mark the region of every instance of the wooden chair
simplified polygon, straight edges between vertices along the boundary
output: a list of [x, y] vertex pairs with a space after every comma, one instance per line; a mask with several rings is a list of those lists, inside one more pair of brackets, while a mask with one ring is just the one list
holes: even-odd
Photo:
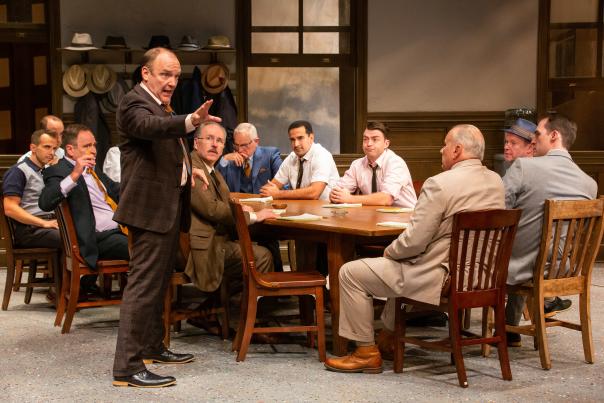
[[[3, 198], [0, 198], [2, 205], [0, 216], [0, 226], [1, 236], [4, 241], [6, 250], [7, 270], [7, 274], [2, 305], [2, 310], [7, 310], [10, 300], [11, 294], [13, 290], [18, 291], [20, 286], [26, 287], [25, 297], [24, 302], [29, 305], [34, 287], [55, 287], [57, 294], [60, 287], [60, 282], [59, 269], [57, 268], [59, 251], [53, 248], [24, 248], [17, 246], [15, 240], [12, 220], [5, 215], [3, 205]], [[45, 278], [37, 278], [38, 268], [38, 262], [45, 262], [46, 268]], [[26, 283], [22, 283], [21, 280], [24, 266], [28, 266], [28, 279]]]
[[77, 309], [113, 305], [121, 304], [121, 294], [117, 296], [109, 295], [102, 299], [79, 302], [80, 280], [81, 276], [86, 275], [111, 276], [117, 273], [127, 273], [129, 269], [129, 262], [125, 260], [98, 260], [96, 271], [87, 266], [79, 251], [79, 244], [77, 239], [75, 227], [68, 203], [65, 199], [55, 210], [65, 253], [65, 264], [63, 268], [63, 278], [61, 292], [58, 298], [57, 314], [54, 325], [59, 327], [65, 315], [61, 333], [68, 333], [74, 316]]
[[[462, 351], [462, 346], [490, 343], [497, 343], [502, 374], [504, 380], [512, 380], [504, 331], [505, 325], [504, 302], [508, 263], [510, 258], [513, 242], [521, 212], [520, 210], [487, 210], [482, 211], [458, 213], [454, 215], [449, 256], [449, 276], [448, 286], [444, 288], [439, 306], [429, 305], [404, 297], [396, 299], [395, 333], [396, 340], [395, 347], [394, 372], [402, 373], [405, 343], [409, 343], [451, 353], [451, 360], [455, 363], [460, 386], [464, 387], [468, 386]], [[416, 308], [438, 309], [449, 314], [449, 337], [441, 340], [431, 341], [405, 336], [407, 312], [400, 308], [403, 303], [412, 305]], [[482, 337], [461, 329], [461, 313], [465, 308], [483, 307], [483, 333]], [[483, 337], [488, 307], [493, 307], [495, 312], [497, 336]]]
[[[241, 204], [234, 200], [230, 200], [231, 207], [235, 221], [241, 249], [243, 272], [243, 293], [241, 301], [241, 309], [239, 325], [233, 345], [233, 350], [238, 352], [236, 360], [241, 362], [245, 359], [251, 339], [253, 333], [280, 333], [303, 332], [316, 332], [318, 337], [318, 345], [319, 359], [322, 363], [326, 359], [323, 302], [323, 289], [326, 283], [325, 279], [319, 272], [282, 272], [260, 273], [256, 270], [252, 244], [245, 216]], [[258, 298], [266, 296], [304, 296], [307, 295], [314, 296], [315, 300], [316, 321], [314, 325], [307, 325], [276, 327], [255, 327]]]
[[[215, 314], [222, 316], [221, 329], [222, 338], [226, 340], [229, 336], [229, 297], [226, 282], [222, 282], [221, 286], [216, 293], [220, 301], [220, 306], [210, 308], [205, 310], [195, 309], [190, 309], [187, 304], [182, 302], [181, 293], [182, 286], [191, 283], [190, 278], [183, 272], [174, 272], [171, 276], [167, 291], [164, 300], [164, 311], [163, 315], [164, 329], [164, 344], [167, 349], [170, 345], [170, 327], [173, 326], [175, 331], [180, 331], [180, 323], [183, 320]], [[180, 233], [180, 249], [185, 262], [190, 252], [189, 233]]]
[[[542, 369], [551, 369], [551, 363], [546, 333], [548, 327], [560, 326], [581, 332], [585, 360], [589, 363], [594, 363], [594, 356], [590, 312], [590, 297], [591, 277], [594, 263], [603, 235], [604, 198], [595, 200], [546, 200], [544, 208], [544, 221], [539, 252], [533, 272], [533, 280], [524, 284], [508, 287], [507, 292], [527, 296], [533, 302], [529, 305], [531, 324], [518, 326], [506, 326], [506, 331], [532, 336], [535, 342], [535, 346], [539, 348]], [[544, 313], [544, 297], [579, 295], [580, 324], [547, 317]], [[549, 256], [552, 251], [556, 251], [555, 256]]]

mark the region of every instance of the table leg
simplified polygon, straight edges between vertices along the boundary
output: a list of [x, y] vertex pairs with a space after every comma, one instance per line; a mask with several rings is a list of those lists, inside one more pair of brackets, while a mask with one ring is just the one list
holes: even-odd
[[342, 356], [347, 353], [347, 346], [348, 340], [338, 335], [339, 327], [340, 297], [339, 280], [339, 271], [342, 265], [354, 258], [354, 240], [342, 234], [333, 233], [329, 235], [327, 247], [330, 296], [332, 329], [333, 351], [333, 355]]

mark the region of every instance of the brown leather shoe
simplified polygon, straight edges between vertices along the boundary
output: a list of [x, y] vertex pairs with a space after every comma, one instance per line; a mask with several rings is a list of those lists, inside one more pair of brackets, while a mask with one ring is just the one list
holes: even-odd
[[350, 355], [342, 357], [336, 357], [328, 358], [324, 364], [327, 370], [338, 372], [351, 373], [362, 373], [375, 374], [383, 372], [382, 364], [382, 360], [379, 349], [376, 345], [371, 346], [360, 346]]
[[376, 343], [380, 352], [382, 358], [385, 360], [393, 361], [394, 357], [394, 350], [395, 336], [393, 332], [383, 327], [378, 334], [376, 339]]

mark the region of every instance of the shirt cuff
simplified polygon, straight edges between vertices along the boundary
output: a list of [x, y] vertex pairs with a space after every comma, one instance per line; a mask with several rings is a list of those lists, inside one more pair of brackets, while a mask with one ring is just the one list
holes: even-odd
[[67, 175], [60, 183], [60, 188], [62, 193], [64, 197], [68, 197], [67, 196], [71, 190], [77, 186], [77, 183], [73, 181], [70, 175]]
[[257, 216], [255, 212], [249, 212], [249, 220], [250, 220], [249, 224], [251, 225], [257, 222]]
[[197, 128], [193, 125], [191, 115], [192, 114], [188, 114], [185, 119], [185, 123], [186, 133], [189, 133], [195, 130]]

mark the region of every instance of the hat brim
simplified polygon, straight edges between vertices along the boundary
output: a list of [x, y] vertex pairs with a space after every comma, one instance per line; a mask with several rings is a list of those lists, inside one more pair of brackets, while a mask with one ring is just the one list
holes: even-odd
[[178, 47], [177, 50], [184, 51], [196, 51], [201, 49], [199, 48], [201, 47], [197, 46], [182, 45]]
[[64, 90], [68, 95], [72, 97], [77, 98], [81, 97], [87, 94], [90, 90], [86, 84], [89, 80], [89, 74], [86, 69], [84, 69], [85, 75], [85, 83], [82, 88], [77, 90], [70, 87], [67, 81], [66, 71], [63, 75], [62, 80], [62, 85]]
[[99, 49], [99, 48], [92, 46], [90, 46], [78, 47], [69, 46], [64, 48], [66, 50], [79, 51], [83, 51], [94, 50]]
[[208, 70], [213, 64], [207, 67], [202, 73], [201, 80], [201, 84], [203, 88], [207, 93], [212, 94], [218, 94], [225, 90], [228, 86], [228, 83], [230, 79], [230, 72], [227, 66], [221, 63], [217, 63], [222, 69], [225, 73], [225, 80], [220, 86], [216, 87], [212, 87], [207, 84], [207, 74]]
[[504, 132], [507, 133], [513, 134], [528, 142], [530, 142], [533, 140], [531, 136], [527, 135], [526, 133], [522, 133], [515, 130], [511, 128], [507, 129], [505, 129]]
[[117, 78], [117, 74], [112, 70], [110, 70], [111, 76], [110, 74], [110, 79], [107, 86], [105, 87], [99, 87], [95, 85], [92, 79], [88, 80], [87, 86], [89, 87], [90, 91], [91, 91], [97, 94], [104, 94], [108, 92], [112, 89], [116, 82]]
[[205, 50], [229, 50], [234, 49], [232, 46], [218, 45], [207, 45], [202, 48]]

